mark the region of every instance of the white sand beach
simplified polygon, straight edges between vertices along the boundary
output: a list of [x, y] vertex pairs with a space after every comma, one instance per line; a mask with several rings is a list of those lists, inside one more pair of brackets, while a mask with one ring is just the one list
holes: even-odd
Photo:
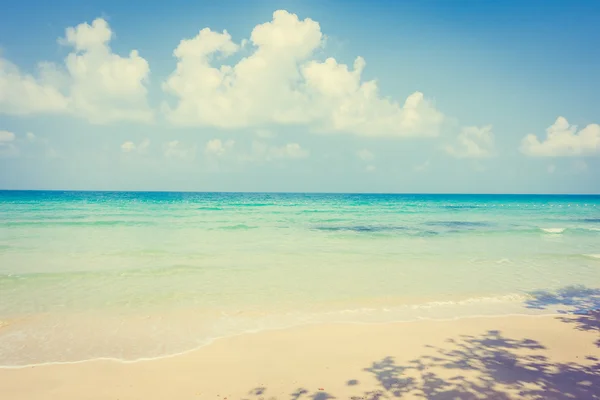
[[521, 316], [382, 324], [347, 324], [317, 325], [224, 338], [187, 354], [154, 360], [129, 363], [101, 360], [72, 363], [0, 369], [0, 398], [19, 400], [48, 399], [80, 400], [187, 399], [279, 399], [373, 399], [396, 398], [457, 399], [593, 399], [600, 398], [600, 347], [597, 314], [565, 317], [548, 316], [542, 317]]

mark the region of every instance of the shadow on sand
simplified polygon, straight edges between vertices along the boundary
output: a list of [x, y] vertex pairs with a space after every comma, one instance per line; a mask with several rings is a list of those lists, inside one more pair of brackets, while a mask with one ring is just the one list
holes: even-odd
[[581, 314], [585, 314], [595, 310], [600, 310], [600, 289], [586, 287], [582, 285], [575, 285], [566, 287], [553, 291], [536, 291], [528, 293], [531, 297], [525, 304], [527, 308], [538, 309], [547, 309], [552, 308], [557, 309], [559, 313]]
[[[351, 400], [376, 400], [406, 398], [420, 398], [433, 400], [478, 399], [522, 399], [577, 400], [600, 399], [600, 359], [589, 356], [577, 362], [554, 362], [544, 354], [545, 346], [532, 339], [513, 339], [504, 336], [501, 331], [493, 330], [477, 336], [461, 336], [447, 340], [446, 346], [440, 347], [427, 346], [427, 355], [400, 365], [390, 356], [376, 362], [364, 369], [365, 375], [347, 380], [346, 387], [353, 395], [342, 397]], [[552, 307], [564, 313], [577, 314], [573, 317], [562, 317], [563, 321], [575, 324], [576, 329], [600, 332], [600, 290], [575, 285], [552, 292], [534, 292], [526, 307], [542, 309]], [[244, 400], [284, 400], [322, 400], [340, 398], [323, 390], [300, 388], [286, 397], [270, 396], [266, 388], [256, 388]]]
[[528, 308], [541, 309], [547, 309], [549, 308], [556, 309], [559, 313], [575, 315], [570, 317], [559, 318], [564, 322], [575, 324], [577, 330], [596, 332], [599, 338], [596, 344], [600, 348], [600, 289], [584, 287], [580, 285], [578, 286], [568, 286], [556, 291], [537, 291], [529, 294], [533, 297], [525, 303]]

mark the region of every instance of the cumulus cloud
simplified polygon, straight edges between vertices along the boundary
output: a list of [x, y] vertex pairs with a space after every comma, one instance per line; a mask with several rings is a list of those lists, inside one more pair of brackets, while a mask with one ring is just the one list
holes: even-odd
[[235, 160], [242, 163], [251, 162], [262, 163], [285, 159], [294, 160], [306, 158], [310, 156], [310, 152], [297, 143], [289, 143], [280, 146], [268, 144], [262, 141], [253, 141], [249, 148], [239, 147], [234, 140], [211, 139], [205, 145], [204, 152], [208, 159], [216, 160], [218, 158], [225, 158], [226, 155], [229, 160]]
[[4, 130], [0, 130], [0, 145], [4, 145], [9, 143], [15, 140], [15, 134], [12, 132]]
[[546, 129], [546, 136], [545, 140], [540, 140], [535, 134], [529, 134], [523, 138], [520, 148], [521, 152], [529, 156], [536, 157], [562, 157], [583, 156], [596, 154], [600, 152], [600, 125], [596, 124], [590, 124], [578, 131], [578, 127], [574, 125], [570, 125], [566, 118], [560, 116], [551, 126]]
[[373, 165], [369, 165], [366, 167], [366, 171], [368, 172], [372, 172], [376, 171], [376, 167]]
[[374, 159], [374, 154], [370, 151], [366, 149], [362, 149], [357, 152], [357, 157], [364, 161], [369, 161]]
[[176, 69], [163, 84], [163, 90], [175, 97], [175, 105], [162, 104], [168, 118], [174, 124], [192, 126], [211, 126], [226, 128], [259, 127], [272, 124], [303, 124], [321, 132], [344, 132], [367, 136], [388, 136], [437, 135], [444, 116], [419, 92], [413, 93], [402, 103], [380, 96], [376, 80], [364, 81], [360, 78], [367, 62], [358, 56], [352, 67], [329, 58], [322, 62], [314, 59], [315, 52], [324, 46], [324, 38], [319, 23], [309, 18], [301, 20], [295, 15], [280, 9], [273, 14], [273, 21], [255, 26], [248, 41], [254, 46], [254, 51], [233, 65], [217, 65], [215, 61], [239, 52], [242, 46], [235, 44], [227, 31], [215, 32], [207, 28], [201, 30], [194, 38], [182, 40], [174, 52], [177, 62]]
[[68, 28], [63, 43], [74, 48], [73, 52], [69, 54], [65, 62], [69, 74], [71, 78], [70, 96], [74, 112], [83, 114], [92, 122], [100, 123], [111, 122], [117, 120], [128, 120], [146, 122], [151, 121], [152, 115], [147, 106], [146, 99], [147, 90], [145, 86], [150, 71], [148, 62], [138, 54], [137, 50], [132, 50], [126, 58], [113, 53], [108, 44], [114, 34], [104, 19], [99, 18], [93, 21], [92, 25], [84, 23], [72, 28]]
[[447, 146], [445, 151], [452, 156], [458, 158], [485, 158], [493, 155], [494, 143], [494, 136], [492, 130], [492, 126], [488, 125], [480, 128], [475, 126], [464, 127], [458, 136], [456, 144]]
[[43, 137], [39, 138], [31, 132], [17, 135], [12, 132], [4, 130], [0, 130], [0, 157], [19, 157], [38, 158], [42, 156], [46, 158], [54, 158], [58, 157], [58, 153], [54, 150], [47, 139]]
[[235, 145], [235, 141], [230, 140], [223, 142], [219, 139], [212, 139], [206, 143], [205, 149], [205, 153], [209, 155], [218, 156], [222, 156], [228, 151]]
[[22, 73], [17, 66], [5, 59], [0, 58], [0, 112], [5, 114], [20, 115], [49, 112], [66, 112], [68, 108], [68, 100], [57, 88], [41, 79], [36, 78], [28, 74]]
[[297, 143], [289, 143], [285, 145], [280, 147], [272, 146], [268, 149], [268, 153], [269, 157], [276, 158], [281, 158], [298, 159], [307, 158], [310, 152], [303, 148]]
[[310, 156], [310, 150], [303, 148], [299, 143], [289, 143], [280, 146], [272, 145], [259, 141], [252, 141], [250, 152], [241, 152], [239, 159], [243, 162], [256, 162], [261, 163], [287, 159], [290, 160], [297, 160], [306, 158]]
[[114, 35], [105, 19], [99, 18], [90, 24], [84, 23], [66, 29], [65, 37], [58, 40], [60, 44], [73, 48], [61, 66], [46, 62], [39, 63], [36, 76], [24, 73], [7, 60], [0, 58], [0, 113], [19, 115], [42, 113], [67, 113], [84, 118], [93, 123], [102, 124], [120, 121], [151, 122], [152, 113], [148, 106], [146, 98], [147, 90], [145, 85], [149, 75], [149, 64], [135, 49], [125, 57], [114, 54], [108, 44]]
[[136, 147], [134, 143], [130, 141], [125, 141], [121, 146], [122, 151], [128, 153], [126, 152], [131, 152], [136, 149], [134, 148]]
[[0, 130], [0, 157], [14, 157], [18, 155], [18, 148], [14, 143], [16, 137], [14, 133], [9, 131], [4, 130]]
[[0, 157], [14, 157], [18, 155], [18, 148], [14, 143], [16, 137], [14, 133], [9, 131], [4, 130], [0, 130]]
[[130, 141], [126, 141], [120, 146], [122, 151], [122, 152], [127, 153], [137, 152], [138, 153], [145, 153], [148, 148], [150, 144], [150, 143], [149, 139], [144, 139], [138, 144], [133, 143], [135, 142]]

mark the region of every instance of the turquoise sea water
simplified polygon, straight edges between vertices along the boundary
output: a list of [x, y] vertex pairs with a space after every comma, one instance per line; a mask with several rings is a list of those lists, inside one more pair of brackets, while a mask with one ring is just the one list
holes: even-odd
[[256, 194], [194, 193], [23, 192], [3, 191], [0, 200], [0, 365], [8, 366], [82, 360], [105, 357], [126, 360], [164, 356], [190, 350], [223, 336], [309, 323], [406, 321], [424, 318], [454, 318], [480, 315], [533, 314], [556, 312], [550, 307], [526, 307], [533, 290], [558, 290], [575, 284], [600, 289], [600, 196], [429, 195]]

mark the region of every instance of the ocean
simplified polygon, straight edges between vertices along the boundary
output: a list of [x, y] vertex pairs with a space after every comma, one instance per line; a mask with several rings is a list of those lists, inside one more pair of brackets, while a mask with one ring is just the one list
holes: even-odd
[[509, 315], [581, 312], [600, 306], [600, 195], [447, 195], [103, 192], [0, 191], [0, 366], [17, 366], [107, 358], [129, 361], [174, 355], [194, 349], [221, 337], [315, 323], [371, 323]]

